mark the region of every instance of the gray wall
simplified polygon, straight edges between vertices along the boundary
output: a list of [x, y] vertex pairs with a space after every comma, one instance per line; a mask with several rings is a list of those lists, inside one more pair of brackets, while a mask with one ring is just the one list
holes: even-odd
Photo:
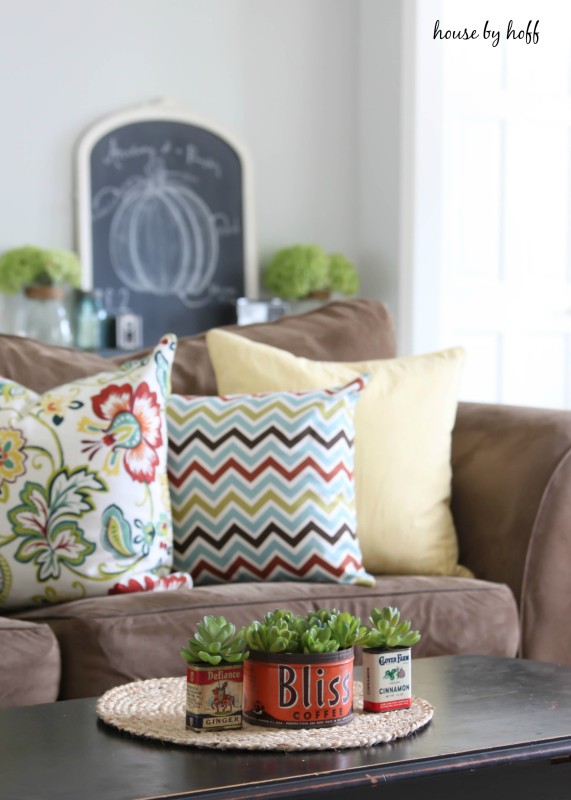
[[0, 0], [2, 43], [0, 50], [0, 98], [2, 105], [0, 132], [0, 251], [26, 243], [73, 248], [72, 149], [81, 132], [102, 115], [159, 97], [166, 97], [235, 133], [250, 149], [254, 166], [255, 212], [257, 249], [262, 263], [276, 248], [298, 241], [315, 241], [355, 259], [362, 274], [363, 294], [387, 300], [395, 312], [398, 292], [399, 79], [401, 7], [398, 0], [135, 0], [58, 0], [52, 4], [41, 0]]

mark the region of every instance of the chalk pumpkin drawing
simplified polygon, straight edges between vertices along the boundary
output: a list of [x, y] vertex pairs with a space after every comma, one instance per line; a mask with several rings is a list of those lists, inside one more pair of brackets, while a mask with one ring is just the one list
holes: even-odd
[[207, 291], [216, 272], [219, 250], [220, 223], [222, 234], [236, 231], [225, 224], [223, 216], [214, 213], [189, 184], [193, 181], [192, 177], [178, 171], [166, 169], [162, 160], [151, 156], [142, 176], [129, 177], [120, 188], [104, 187], [93, 197], [93, 220], [112, 214], [109, 241], [110, 258], [115, 273], [122, 283], [134, 291], [154, 293], [161, 296], [176, 295], [186, 306], [205, 305], [208, 301]]
[[[77, 147], [78, 244], [84, 268], [84, 287], [104, 289], [106, 298], [128, 293], [128, 308], [143, 318], [143, 344], [148, 347], [167, 330], [181, 337], [236, 321], [235, 300], [242, 296], [257, 296], [257, 266], [252, 254], [250, 166], [247, 154], [233, 136], [213, 125], [199, 123], [185, 110], [160, 102], [121, 111], [100, 120], [84, 133]], [[117, 303], [110, 304], [112, 314]]]

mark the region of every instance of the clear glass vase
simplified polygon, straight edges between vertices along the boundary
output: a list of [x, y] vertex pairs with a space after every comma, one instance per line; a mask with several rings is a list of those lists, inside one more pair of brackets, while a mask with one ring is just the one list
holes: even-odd
[[32, 285], [24, 288], [22, 300], [17, 315], [16, 331], [18, 335], [30, 337], [49, 344], [68, 346], [72, 344], [72, 332], [65, 304], [65, 287], [58, 285]]
[[22, 297], [17, 295], [9, 295], [0, 293], [0, 334], [16, 334], [17, 313]]

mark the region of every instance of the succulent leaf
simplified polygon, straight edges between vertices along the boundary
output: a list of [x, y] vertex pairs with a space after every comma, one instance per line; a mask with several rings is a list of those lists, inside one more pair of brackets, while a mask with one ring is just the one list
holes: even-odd
[[369, 634], [365, 644], [366, 647], [411, 647], [421, 639], [420, 632], [411, 630], [411, 621], [400, 621], [400, 613], [397, 608], [388, 606], [380, 609], [374, 607], [369, 618], [372, 626], [369, 630]]
[[232, 663], [243, 661], [248, 655], [246, 648], [246, 643], [243, 629], [238, 634], [234, 625], [230, 623], [222, 616], [217, 617], [208, 615], [198, 624], [193, 638], [189, 639], [187, 646], [183, 646], [180, 651], [183, 659], [190, 663], [197, 663], [204, 662], [215, 665], [225, 661]]
[[374, 607], [369, 618], [372, 627], [361, 625], [360, 619], [347, 612], [342, 612], [335, 609], [320, 609], [308, 612], [305, 617], [283, 609], [276, 609], [265, 614], [262, 620], [255, 620], [242, 632], [247, 647], [254, 651], [277, 653], [326, 653], [349, 648], [353, 646], [374, 647], [382, 647], [413, 646], [420, 638], [418, 631], [411, 631], [411, 621], [401, 621], [399, 609], [388, 606], [381, 609]]
[[360, 624], [360, 619], [347, 612], [336, 612], [328, 622], [330, 628], [334, 637], [339, 643], [341, 649], [345, 649], [366, 642], [368, 634], [368, 629]]
[[309, 627], [302, 635], [301, 640], [302, 652], [307, 653], [321, 653], [334, 652], [339, 649], [339, 642], [332, 638], [332, 633], [330, 627], [322, 627], [316, 624]]
[[276, 610], [265, 615], [263, 622], [255, 621], [246, 629], [245, 634], [247, 644], [252, 650], [266, 652], [298, 652], [298, 636], [296, 631], [292, 628], [294, 619], [292, 613]]

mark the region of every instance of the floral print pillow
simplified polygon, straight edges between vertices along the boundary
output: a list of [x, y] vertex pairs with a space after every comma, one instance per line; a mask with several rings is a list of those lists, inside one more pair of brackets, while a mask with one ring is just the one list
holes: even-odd
[[171, 513], [166, 470], [167, 450], [166, 403], [170, 388], [170, 372], [176, 346], [175, 336], [165, 336], [149, 357], [127, 363], [118, 369], [69, 383], [40, 396], [16, 383], [0, 380], [0, 607], [17, 608], [105, 594], [175, 588], [192, 585], [188, 576], [171, 575], [172, 555]]

